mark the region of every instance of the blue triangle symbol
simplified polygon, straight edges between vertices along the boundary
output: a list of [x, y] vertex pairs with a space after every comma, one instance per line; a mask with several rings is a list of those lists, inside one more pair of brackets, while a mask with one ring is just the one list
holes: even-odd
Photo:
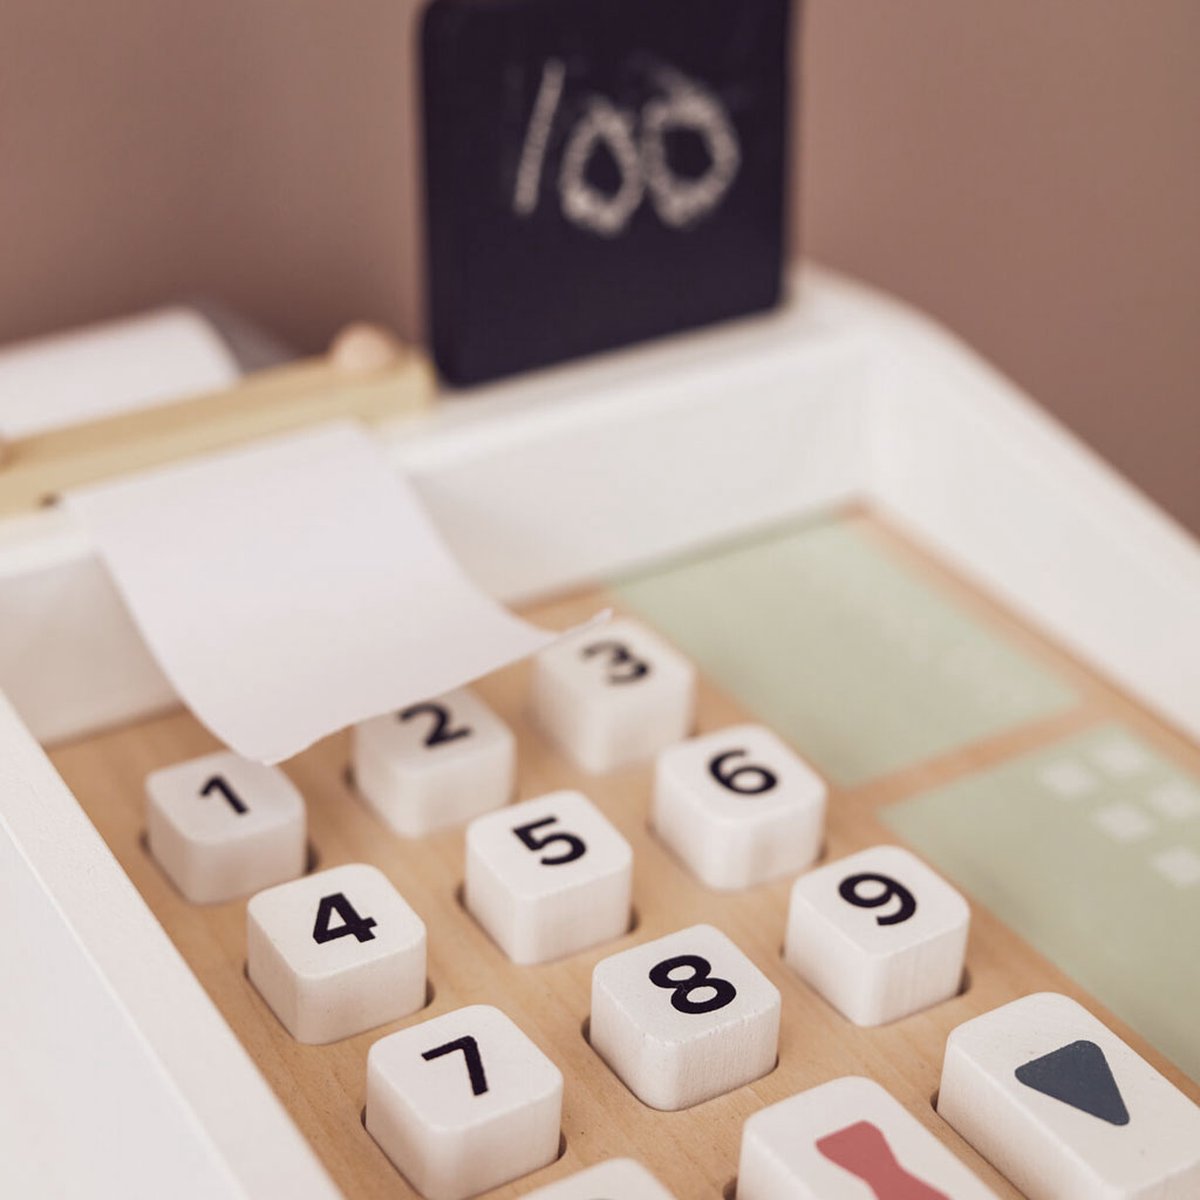
[[1079, 1040], [1018, 1067], [1015, 1072], [1017, 1080], [1028, 1087], [1116, 1126], [1129, 1124], [1130, 1116], [1103, 1051], [1096, 1043], [1085, 1040]]

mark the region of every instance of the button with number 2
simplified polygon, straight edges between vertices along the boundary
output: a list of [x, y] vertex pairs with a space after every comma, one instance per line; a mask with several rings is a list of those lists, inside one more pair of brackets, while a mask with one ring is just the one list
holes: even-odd
[[970, 917], [969, 908], [963, 896], [907, 849], [883, 844], [836, 861], [800, 877], [792, 888], [785, 947], [786, 963], [856, 1025], [873, 1026], [896, 1020], [956, 995], [961, 982]]
[[681, 1110], [755, 1080], [773, 1069], [777, 1055], [781, 1005], [780, 992], [725, 934], [710, 926], [700, 924], [606, 958], [594, 968], [589, 1036], [592, 1046], [637, 1097], [651, 1107], [662, 1110]]
[[366, 1129], [425, 1200], [463, 1200], [542, 1167], [558, 1157], [563, 1089], [562, 1073], [506, 1015], [492, 1006], [465, 1007], [385, 1037], [370, 1047], [367, 1066]]
[[424, 1004], [426, 992], [426, 932], [424, 924], [379, 869], [363, 864], [346, 864], [266, 890], [251, 898], [247, 911], [247, 970], [251, 980], [291, 1035], [303, 1043], [318, 1044], [334, 1041], [415, 1012]]

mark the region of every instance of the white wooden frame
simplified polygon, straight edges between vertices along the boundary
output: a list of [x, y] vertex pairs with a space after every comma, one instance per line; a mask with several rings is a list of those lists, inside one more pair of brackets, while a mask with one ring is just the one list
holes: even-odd
[[[796, 302], [778, 314], [548, 372], [473, 393], [383, 433], [398, 469], [408, 472], [463, 562], [488, 589], [508, 600], [531, 598], [775, 522], [864, 500], [1181, 730], [1200, 738], [1200, 550], [1191, 538], [958, 342], [914, 312], [867, 290], [812, 270], [801, 281]], [[0, 953], [7, 962], [38, 961], [0, 990], [0, 1022], [18, 1051], [6, 1065], [20, 1109], [0, 1099], [0, 1158], [22, 1195], [65, 1193], [86, 1179], [124, 1180], [122, 1194], [331, 1197], [337, 1192], [35, 743], [71, 737], [175, 702], [80, 530], [60, 511], [49, 510], [0, 523], [0, 684], [13, 706], [0, 702], [0, 901], [28, 918], [0, 932]], [[129, 1158], [128, 1113], [138, 1113], [137, 1162]]]

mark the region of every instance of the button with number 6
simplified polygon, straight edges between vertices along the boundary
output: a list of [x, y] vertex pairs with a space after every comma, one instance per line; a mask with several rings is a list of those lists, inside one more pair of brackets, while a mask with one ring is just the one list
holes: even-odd
[[662, 1110], [681, 1110], [753, 1081], [773, 1069], [777, 1055], [781, 1005], [780, 992], [725, 934], [710, 926], [700, 924], [606, 958], [594, 968], [589, 1036], [592, 1046], [637, 1097], [651, 1107]]
[[247, 968], [250, 979], [291, 1035], [303, 1043], [320, 1044], [338, 1040], [411, 1014], [423, 1006], [426, 993], [426, 930], [422, 921], [380, 871], [366, 864], [349, 864], [320, 872], [261, 892], [250, 900], [247, 911]]
[[702, 882], [715, 889], [745, 888], [805, 869], [816, 859], [820, 848], [826, 803], [826, 786], [819, 776], [771, 731], [759, 725], [744, 725], [716, 731], [672, 746], [658, 755], [652, 818], [656, 832]]
[[800, 877], [792, 888], [785, 945], [786, 963], [852, 1022], [868, 1027], [896, 1020], [956, 995], [961, 982], [970, 917], [969, 907], [963, 896], [907, 849], [883, 844], [842, 859]]

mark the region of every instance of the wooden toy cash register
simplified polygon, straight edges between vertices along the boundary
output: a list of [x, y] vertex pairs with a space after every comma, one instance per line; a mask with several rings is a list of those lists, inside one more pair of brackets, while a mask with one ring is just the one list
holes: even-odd
[[[11, 443], [0, 480], [0, 892], [4, 897], [6, 1073], [0, 1139], [6, 1195], [681, 1199], [981, 1200], [986, 1197], [1175, 1199], [1200, 1196], [1200, 555], [1193, 541], [961, 345], [908, 308], [815, 268], [802, 270], [775, 311], [553, 367], [542, 329], [521, 346], [477, 330], [478, 314], [442, 312], [440, 349], [467, 377], [505, 377], [456, 396], [439, 395], [423, 355], [356, 335], [324, 359], [250, 377], [217, 395]], [[531, 659], [357, 722], [274, 766], [231, 752], [183, 705], [136, 603], [117, 591], [79, 510], [46, 500], [204, 454], [220, 460], [258, 440], [348, 416], [361, 420], [476, 585], [562, 637]], [[560, 133], [531, 134], [534, 159], [510, 156], [505, 220], [524, 221], [553, 197], [561, 223], [618, 222], [623, 182], [552, 182], [588, 128], [624, 137], [593, 89]], [[513, 111], [545, 118], [586, 70], [557, 24], [522, 37], [470, 22], [544, 7], [460, 3], [441, 4], [426, 39], [435, 58], [463, 28], [472, 55], [497, 38], [536, 48]], [[651, 119], [713, 122], [718, 85]], [[645, 184], [637, 221], [688, 207]], [[652, 55], [618, 80], [641, 96], [662, 61]], [[290, 699], [247, 670], [246, 688], [261, 707]], [[763, 3], [756, 33], [770, 41], [781, 6]], [[216, 617], [195, 605], [195, 638], [214, 637]], [[712, 133], [708, 169], [729, 163]]]

